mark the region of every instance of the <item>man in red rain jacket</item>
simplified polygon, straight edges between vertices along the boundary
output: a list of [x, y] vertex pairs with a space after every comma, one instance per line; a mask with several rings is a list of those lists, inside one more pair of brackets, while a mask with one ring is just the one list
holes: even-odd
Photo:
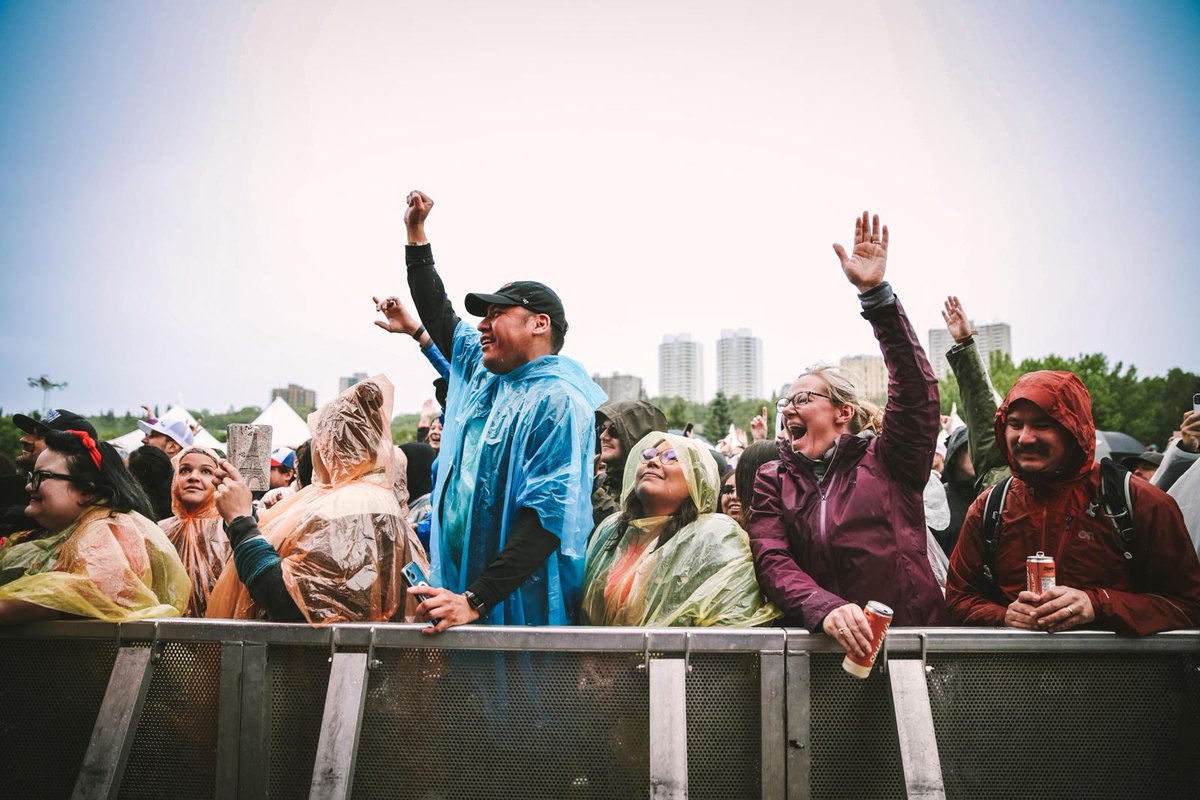
[[[1003, 626], [1057, 632], [1085, 625], [1135, 635], [1197, 626], [1200, 621], [1200, 565], [1175, 500], [1137, 476], [1130, 481], [1134, 526], [1129, 560], [1100, 502], [1101, 467], [1094, 462], [1095, 432], [1089, 393], [1080, 380], [1070, 372], [1040, 371], [1021, 376], [996, 414], [996, 440], [1015, 475], [1004, 504], [994, 566], [995, 584], [984, 573], [983, 517], [987, 494], [981, 496], [971, 505], [950, 563], [946, 596], [952, 617], [961, 624]], [[1040, 551], [1055, 558], [1057, 586], [1039, 594], [1026, 591], [1025, 558]]]

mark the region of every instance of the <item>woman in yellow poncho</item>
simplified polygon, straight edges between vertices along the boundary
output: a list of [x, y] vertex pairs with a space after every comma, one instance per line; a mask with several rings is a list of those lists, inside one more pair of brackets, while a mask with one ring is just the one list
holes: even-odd
[[220, 464], [220, 457], [213, 451], [203, 447], [193, 446], [182, 451], [174, 458], [175, 472], [170, 488], [173, 517], [160, 521], [159, 525], [177, 550], [192, 583], [191, 597], [186, 616], [204, 617], [209, 595], [231, 553], [231, 548], [215, 503], [215, 476]]
[[720, 483], [715, 462], [707, 450], [691, 439], [653, 431], [636, 444], [626, 466], [621, 499], [622, 511], [603, 520], [590, 540], [584, 584], [583, 615], [586, 624], [636, 626], [724, 626], [743, 627], [763, 625], [780, 616], [779, 611], [762, 597], [755, 575], [747, 534], [729, 517], [715, 512]]
[[40, 527], [8, 538], [0, 546], [0, 624], [73, 616], [122, 621], [181, 615], [187, 607], [190, 583], [178, 555], [162, 531], [143, 514], [150, 504], [110, 444], [94, 442], [88, 433], [80, 431], [49, 431], [45, 436], [46, 449], [39, 455], [27, 487], [30, 499], [25, 513]]

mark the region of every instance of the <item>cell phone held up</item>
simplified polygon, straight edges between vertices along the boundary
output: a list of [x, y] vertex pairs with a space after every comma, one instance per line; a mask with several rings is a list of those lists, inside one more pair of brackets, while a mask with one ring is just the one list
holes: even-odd
[[[430, 586], [431, 585], [421, 566], [414, 561], [411, 561], [402, 568], [402, 574], [410, 587]], [[431, 618], [429, 624], [434, 625], [439, 624], [440, 620]]]

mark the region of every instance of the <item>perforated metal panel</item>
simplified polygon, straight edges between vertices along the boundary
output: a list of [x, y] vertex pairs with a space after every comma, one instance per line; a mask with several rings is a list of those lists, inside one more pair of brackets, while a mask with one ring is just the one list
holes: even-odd
[[642, 654], [380, 650], [376, 653], [382, 665], [371, 671], [353, 788], [355, 798], [424, 797], [460, 800], [495, 798], [600, 800], [648, 795], [648, 673], [638, 669]]
[[268, 793], [271, 798], [301, 798], [309, 795], [330, 670], [329, 652], [325, 649], [273, 645], [268, 648], [268, 682], [270, 697], [270, 723]]
[[813, 654], [811, 661], [811, 764], [810, 785], [813, 798], [872, 800], [876, 798], [904, 798], [905, 794], [894, 715], [892, 711], [888, 681], [878, 665], [866, 680], [852, 678], [841, 666], [843, 656], [839, 654]]
[[1200, 798], [1200, 679], [1195, 658], [1184, 656], [1017, 654], [935, 656], [928, 660], [933, 669], [927, 676], [947, 797], [980, 799], [1048, 797], [1127, 800], [1133, 798]]
[[758, 653], [705, 654], [691, 656], [692, 671], [686, 678], [689, 798], [720, 800], [761, 797], [761, 703]]
[[168, 795], [174, 798], [210, 798], [214, 796], [220, 655], [218, 643], [166, 643], [154, 669], [121, 786], [120, 797], [157, 799]]
[[117, 653], [116, 641], [48, 639], [44, 640], [0, 639], [0, 795], [11, 798], [70, 798], [103, 698]]

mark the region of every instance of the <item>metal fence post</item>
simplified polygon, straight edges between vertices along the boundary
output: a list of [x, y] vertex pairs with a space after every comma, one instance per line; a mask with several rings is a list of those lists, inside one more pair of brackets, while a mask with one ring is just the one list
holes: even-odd
[[810, 656], [808, 652], [790, 653], [786, 656], [787, 710], [786, 718], [787, 732], [787, 797], [791, 800], [808, 800], [811, 796], [810, 772], [811, 768], [811, 687]]
[[652, 800], [686, 800], [688, 793], [686, 696], [686, 679], [687, 667], [683, 658], [652, 659], [649, 663], [649, 696], [650, 796]]
[[77, 779], [72, 796], [73, 800], [97, 800], [117, 796], [153, 671], [152, 657], [157, 649], [157, 641], [150, 647], [121, 647], [118, 652], [103, 701]]
[[909, 659], [892, 659], [889, 663], [888, 679], [890, 684], [906, 791], [909, 800], [945, 800], [945, 792], [923, 660]]
[[786, 695], [785, 659], [786, 641], [785, 637], [785, 648], [779, 651], [765, 650], [760, 653], [761, 740], [762, 788], [762, 800], [782, 800], [786, 793], [786, 770], [787, 752], [786, 717], [785, 713]]
[[238, 788], [238, 768], [240, 745], [242, 692], [241, 685], [243, 646], [241, 641], [222, 641], [220, 653], [215, 791], [217, 800], [236, 800]]
[[267, 644], [244, 642], [242, 649], [241, 676], [241, 708], [239, 712], [240, 734], [238, 738], [240, 749], [237, 765], [238, 770], [237, 789], [238, 797], [257, 800], [266, 796], [269, 766], [269, 736], [270, 688], [267, 675], [268, 663], [268, 648]]
[[310, 800], [345, 800], [350, 797], [357, 754], [368, 679], [369, 653], [337, 652], [333, 657], [324, 709], [319, 741], [314, 764]]

